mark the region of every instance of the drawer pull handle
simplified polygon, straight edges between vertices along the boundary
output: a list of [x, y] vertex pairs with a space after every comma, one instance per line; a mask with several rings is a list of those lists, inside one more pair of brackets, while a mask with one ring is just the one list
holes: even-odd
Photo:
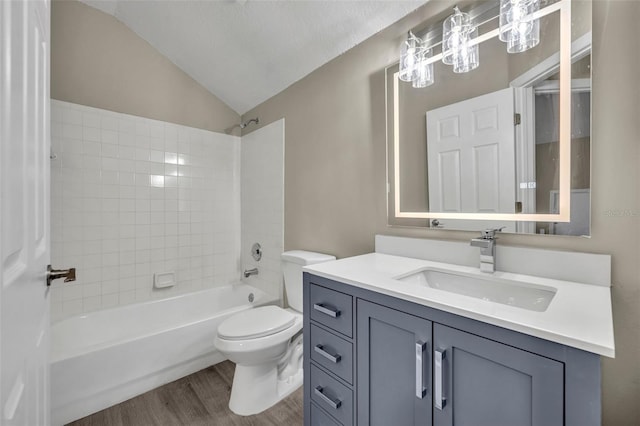
[[446, 351], [434, 350], [434, 364], [435, 362], [434, 383], [435, 388], [434, 391], [434, 405], [437, 410], [442, 410], [446, 404], [446, 399], [443, 395], [443, 360], [446, 355]]
[[340, 354], [336, 354], [334, 355], [328, 352], [324, 349], [323, 345], [317, 344], [319, 345], [315, 345], [314, 350], [317, 353], [334, 363], [339, 363], [341, 360], [341, 356]]
[[322, 386], [318, 386], [314, 389], [314, 393], [322, 399], [323, 401], [334, 409], [337, 409], [341, 407], [342, 401], [338, 399], [333, 399], [324, 394], [323, 390], [324, 390]]
[[331, 317], [336, 318], [340, 316], [341, 312], [341, 311], [331, 307], [324, 305], [320, 303], [317, 303], [313, 305], [314, 310], [318, 311]]
[[416, 354], [415, 355], [416, 378], [415, 385], [416, 397], [419, 399], [423, 399], [427, 392], [424, 382], [424, 375], [425, 355], [427, 346], [426, 342], [418, 341], [415, 345]]

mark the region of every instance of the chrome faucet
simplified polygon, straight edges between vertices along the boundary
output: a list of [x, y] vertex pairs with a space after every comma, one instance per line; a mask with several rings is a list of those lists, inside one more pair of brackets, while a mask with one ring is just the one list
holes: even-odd
[[480, 248], [480, 269], [482, 272], [493, 273], [495, 270], [495, 263], [496, 259], [495, 250], [495, 241], [496, 239], [495, 234], [505, 228], [503, 227], [499, 228], [491, 229], [486, 229], [481, 232], [481, 236], [478, 238], [473, 238], [471, 241], [471, 246]]
[[244, 277], [247, 278], [253, 275], [257, 275], [259, 272], [258, 273], [258, 268], [252, 268], [254, 269], [244, 270]]

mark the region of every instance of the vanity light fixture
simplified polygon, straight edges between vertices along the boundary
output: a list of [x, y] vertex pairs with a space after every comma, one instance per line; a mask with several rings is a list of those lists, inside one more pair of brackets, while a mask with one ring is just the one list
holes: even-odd
[[516, 53], [523, 52], [538, 45], [540, 41], [540, 24], [539, 19], [534, 19], [532, 15], [539, 10], [540, 0], [500, 0], [499, 35], [500, 40], [507, 43], [507, 51], [510, 53]]
[[[508, 53], [521, 53], [540, 44], [540, 0], [494, 0], [465, 13], [456, 6], [453, 13], [442, 22], [442, 33], [431, 31], [424, 35], [424, 39], [410, 31], [402, 44], [398, 77], [402, 81], [411, 82], [414, 88], [423, 88], [432, 85], [435, 81], [433, 64], [440, 58], [445, 65], [452, 65], [454, 73], [466, 73], [479, 67], [479, 43], [497, 35], [501, 41], [506, 42]], [[499, 18], [499, 28], [485, 31], [481, 36], [478, 28]], [[440, 46], [441, 53], [433, 54], [433, 48]]]

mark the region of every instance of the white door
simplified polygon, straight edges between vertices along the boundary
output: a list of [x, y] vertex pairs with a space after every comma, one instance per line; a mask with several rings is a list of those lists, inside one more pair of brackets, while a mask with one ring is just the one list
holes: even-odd
[[50, 5], [48, 0], [17, 1], [2, 0], [0, 7], [0, 232], [0, 425], [46, 425], [50, 423], [49, 404], [49, 297], [45, 277], [50, 256], [49, 251], [49, 45]]
[[[426, 113], [428, 168], [429, 208], [430, 212], [502, 213], [515, 213], [516, 190], [515, 185], [514, 105], [513, 89], [509, 88], [435, 109]], [[445, 224], [456, 229], [479, 230], [489, 227], [506, 227], [505, 232], [515, 232], [515, 222], [496, 221], [450, 220]]]

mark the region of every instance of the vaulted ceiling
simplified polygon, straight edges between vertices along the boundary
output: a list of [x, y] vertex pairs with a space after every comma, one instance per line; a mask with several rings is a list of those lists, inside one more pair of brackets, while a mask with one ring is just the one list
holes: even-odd
[[270, 0], [80, 0], [112, 15], [148, 42], [193, 78], [237, 112], [242, 114], [278, 93], [308, 74], [414, 10], [429, 0]]

